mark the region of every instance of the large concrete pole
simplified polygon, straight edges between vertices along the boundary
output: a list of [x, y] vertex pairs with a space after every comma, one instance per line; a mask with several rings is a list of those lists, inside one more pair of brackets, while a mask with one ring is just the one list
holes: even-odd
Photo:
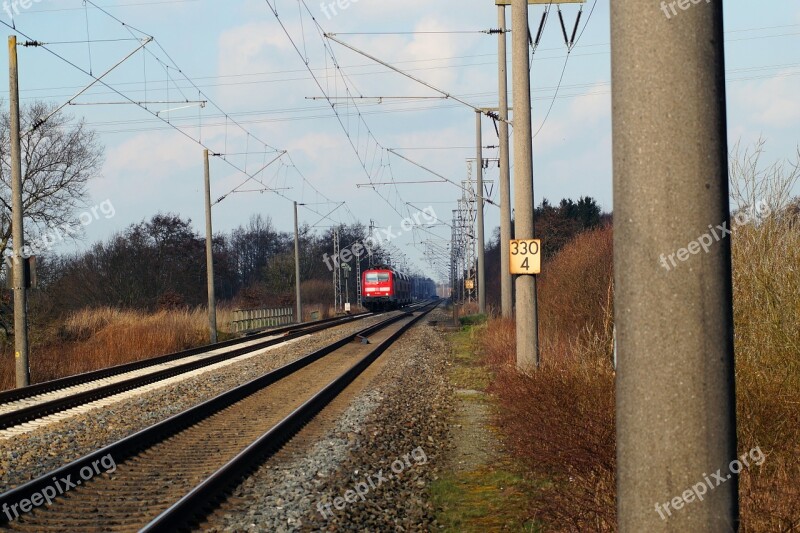
[[508, 103], [507, 55], [506, 10], [504, 5], [499, 5], [498, 10], [498, 26], [501, 31], [498, 38], [499, 94], [499, 116], [501, 120], [498, 123], [499, 134], [500, 180], [500, 209], [501, 213], [500, 228], [500, 241], [501, 259], [500, 263], [501, 309], [503, 318], [510, 318], [513, 313], [513, 281], [508, 267], [509, 263], [511, 232], [510, 152], [509, 147]]
[[[737, 478], [728, 465], [736, 458], [731, 262], [730, 241], [716, 226], [729, 227], [728, 174], [722, 2], [691, 2], [685, 9], [661, 11], [657, 2], [611, 1], [614, 179], [615, 308], [618, 349], [617, 386], [617, 491], [619, 531], [733, 531], [738, 527]], [[714, 477], [718, 470], [723, 482]], [[703, 492], [701, 501], [694, 492]]]
[[210, 343], [216, 343], [218, 338], [217, 331], [216, 306], [214, 277], [213, 254], [212, 210], [211, 205], [210, 180], [209, 151], [204, 149], [204, 194], [206, 217], [206, 252], [207, 274], [208, 317], [210, 336]]
[[479, 313], [486, 314], [486, 287], [485, 264], [485, 233], [484, 211], [485, 207], [484, 198], [483, 171], [482, 132], [482, 113], [476, 110], [476, 166], [477, 190], [478, 194], [477, 201], [477, 268], [477, 274]]
[[[528, 26], [528, 0], [512, 0], [512, 45], [514, 126], [515, 196], [515, 239], [534, 239], [534, 211], [531, 110]], [[532, 275], [516, 276], [515, 284], [516, 292], [516, 317], [517, 367], [524, 372], [537, 367], [539, 363], [538, 344], [538, 324], [536, 294], [536, 277]], [[502, 268], [510, 268], [507, 263]]]
[[22, 166], [21, 158], [20, 123], [17, 46], [16, 36], [10, 36], [8, 42], [10, 78], [10, 133], [12, 208], [12, 224], [14, 311], [14, 326], [16, 387], [24, 387], [30, 385], [27, 306], [27, 284], [23, 251], [24, 247]]

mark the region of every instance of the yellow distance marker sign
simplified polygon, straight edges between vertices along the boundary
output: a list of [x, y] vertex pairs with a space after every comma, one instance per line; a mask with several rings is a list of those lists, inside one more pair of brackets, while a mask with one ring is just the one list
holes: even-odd
[[510, 240], [510, 271], [512, 275], [531, 275], [541, 273], [541, 240], [536, 239], [530, 240]]

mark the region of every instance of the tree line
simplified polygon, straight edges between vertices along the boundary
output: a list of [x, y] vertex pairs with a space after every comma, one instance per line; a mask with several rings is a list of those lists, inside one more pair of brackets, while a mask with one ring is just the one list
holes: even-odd
[[[596, 200], [590, 197], [581, 197], [576, 201], [569, 199], [562, 199], [558, 205], [553, 205], [546, 198], [534, 211], [535, 229], [535, 238], [542, 239], [542, 255], [544, 264], [554, 257], [566, 244], [582, 232], [611, 222], [612, 216], [603, 212]], [[501, 264], [500, 249], [500, 232], [498, 227], [486, 248], [487, 303], [494, 306], [500, 306], [500, 269], [509, 267]], [[512, 236], [514, 223], [512, 219]]]
[[[164, 308], [204, 305], [207, 301], [206, 280], [205, 237], [193, 229], [191, 220], [176, 214], [162, 213], [127, 228], [106, 240], [94, 244], [85, 252], [61, 255], [49, 254], [39, 259], [37, 268], [39, 287], [32, 295], [38, 309], [49, 314], [57, 314], [83, 308], [104, 306], [153, 310]], [[294, 305], [295, 296], [294, 233], [278, 231], [269, 217], [254, 215], [244, 224], [227, 233], [215, 234], [213, 241], [216, 298], [242, 308]], [[536, 236], [543, 239], [543, 253], [545, 262], [578, 233], [597, 226], [607, 219], [594, 199], [582, 196], [577, 202], [566, 198], [556, 206], [545, 200], [536, 209]], [[333, 253], [334, 228], [317, 232], [304, 225], [300, 230], [300, 260], [303, 300], [312, 303], [333, 303], [332, 263], [324, 260]], [[490, 301], [498, 298], [500, 265], [499, 230], [487, 247], [487, 291]], [[368, 238], [368, 229], [360, 223], [337, 227], [342, 250]], [[347, 286], [351, 302], [356, 300], [355, 265], [351, 260], [352, 269]], [[381, 248], [375, 248], [372, 264], [384, 262]], [[362, 269], [368, 266], [367, 257], [362, 255]]]
[[[30, 293], [31, 317], [36, 323], [44, 324], [69, 312], [85, 308], [108, 307], [154, 310], [206, 305], [207, 301], [205, 237], [193, 229], [191, 220], [172, 213], [161, 213], [139, 223], [131, 225], [104, 241], [95, 243], [87, 251], [64, 254], [49, 253], [37, 258], [37, 288]], [[295, 298], [294, 233], [278, 231], [269, 217], [254, 215], [244, 224], [227, 233], [215, 234], [213, 240], [214, 271], [217, 300], [239, 308], [293, 306]], [[333, 304], [333, 274], [322, 258], [333, 253], [334, 227], [318, 232], [304, 225], [299, 232], [300, 248], [301, 290], [305, 303]], [[368, 229], [359, 223], [337, 227], [342, 248], [367, 238]], [[5, 290], [4, 304], [0, 316], [7, 330], [12, 320], [9, 290]], [[353, 259], [348, 285], [349, 301], [356, 302], [355, 264]], [[384, 262], [383, 251], [375, 248], [372, 257], [373, 264]], [[361, 257], [362, 270], [369, 266], [369, 259], [366, 254]]]

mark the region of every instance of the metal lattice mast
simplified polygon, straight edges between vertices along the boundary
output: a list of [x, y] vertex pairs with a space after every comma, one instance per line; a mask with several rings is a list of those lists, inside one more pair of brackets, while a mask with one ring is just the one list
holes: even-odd
[[369, 258], [368, 263], [368, 268], [372, 268], [374, 264], [373, 259], [373, 254], [372, 243], [375, 243], [377, 241], [374, 239], [375, 229], [375, 221], [370, 218], [369, 237], [370, 243], [370, 247], [368, 247], [368, 254]]
[[455, 302], [458, 298], [458, 269], [459, 265], [458, 248], [458, 211], [453, 209], [452, 214], [451, 237], [450, 264], [450, 273], [451, 297]]
[[452, 245], [454, 261], [454, 298], [459, 301], [463, 300], [463, 283], [462, 279], [463, 271], [462, 265], [463, 255], [463, 247], [461, 234], [462, 232], [460, 210], [460, 201], [459, 208], [453, 211], [453, 228], [454, 228]]
[[458, 200], [458, 213], [457, 217], [458, 231], [459, 275], [459, 285], [460, 301], [469, 301], [469, 293], [466, 287], [466, 283], [470, 278], [471, 267], [470, 260], [470, 239], [471, 231], [468, 224], [469, 211], [468, 202], [465, 198], [466, 195], [462, 195], [462, 199]]
[[451, 251], [448, 247], [450, 243], [441, 238], [442, 242], [437, 242], [431, 239], [427, 239], [421, 243], [424, 247], [423, 253], [426, 260], [435, 273], [438, 278], [437, 286], [444, 283], [449, 279], [452, 285], [452, 268]]
[[[472, 167], [472, 161], [468, 161], [467, 180], [462, 181], [462, 197], [459, 203], [459, 215], [462, 234], [462, 246], [465, 252], [464, 260], [465, 284], [465, 300], [469, 302], [476, 300], [477, 266], [475, 227], [477, 216], [477, 195], [475, 190]], [[472, 288], [466, 288], [467, 283]]]

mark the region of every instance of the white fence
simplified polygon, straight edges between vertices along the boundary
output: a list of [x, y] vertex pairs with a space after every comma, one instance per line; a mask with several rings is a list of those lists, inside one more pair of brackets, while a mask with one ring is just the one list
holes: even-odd
[[233, 313], [233, 319], [231, 323], [231, 328], [233, 332], [239, 332], [254, 329], [291, 324], [294, 319], [294, 309], [290, 307], [288, 308], [271, 309], [235, 310]]

